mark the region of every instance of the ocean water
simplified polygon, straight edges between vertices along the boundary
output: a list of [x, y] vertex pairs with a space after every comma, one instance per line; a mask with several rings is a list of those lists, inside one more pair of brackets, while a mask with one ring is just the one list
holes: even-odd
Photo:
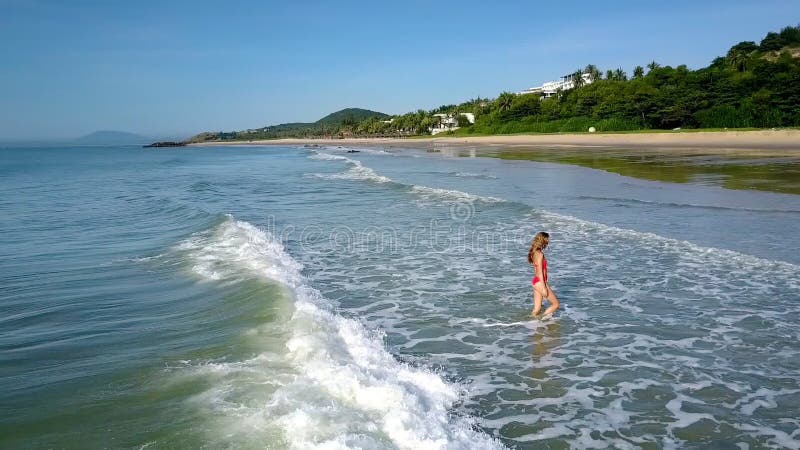
[[[216, 147], [147, 150], [122, 148], [0, 148], [0, 448], [388, 448], [417, 449], [538, 448], [800, 448], [800, 196], [644, 181], [571, 165], [458, 157], [458, 153], [374, 148], [348, 154], [345, 148]], [[529, 240], [540, 229], [552, 233], [548, 257], [551, 283], [564, 306], [553, 321], [529, 321], [531, 268], [524, 262]]]

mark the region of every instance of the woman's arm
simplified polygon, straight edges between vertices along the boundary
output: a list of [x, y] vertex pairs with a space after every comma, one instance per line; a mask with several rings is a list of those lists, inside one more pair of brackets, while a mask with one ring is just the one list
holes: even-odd
[[539, 280], [543, 281], [544, 289], [544, 293], [543, 295], [545, 298], [549, 297], [551, 290], [549, 284], [545, 275], [545, 269], [543, 266], [543, 261], [544, 257], [542, 252], [538, 251], [534, 254], [535, 270], [536, 274]]
[[544, 278], [544, 274], [542, 265], [543, 255], [541, 252], [538, 251], [534, 253], [534, 262], [535, 274], [538, 279], [545, 283], [546, 287], [546, 282]]
[[546, 290], [546, 291], [549, 295], [550, 289], [546, 271], [546, 267], [542, 267], [543, 277], [544, 282]]

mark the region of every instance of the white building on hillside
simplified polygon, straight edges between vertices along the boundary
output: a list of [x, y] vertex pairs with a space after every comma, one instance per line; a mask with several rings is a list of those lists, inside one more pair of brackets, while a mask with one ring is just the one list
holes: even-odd
[[434, 116], [439, 117], [439, 123], [430, 130], [432, 135], [447, 131], [451, 131], [459, 129], [457, 116], [465, 116], [471, 125], [475, 123], [475, 116], [471, 113], [458, 113], [457, 115], [441, 114], [434, 114]]
[[[544, 98], [548, 98], [551, 97], [560, 91], [568, 90], [574, 88], [575, 84], [572, 75], [565, 75], [558, 81], [550, 81], [545, 83], [538, 87], [533, 87], [519, 92], [520, 95], [527, 94], [538, 94]], [[581, 76], [585, 85], [591, 84], [594, 81], [590, 73], [583, 73]]]

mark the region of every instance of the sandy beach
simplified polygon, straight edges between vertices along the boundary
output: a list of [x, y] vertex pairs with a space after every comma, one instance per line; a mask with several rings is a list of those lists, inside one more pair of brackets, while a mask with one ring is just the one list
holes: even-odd
[[759, 131], [677, 132], [582, 134], [499, 135], [491, 136], [458, 137], [398, 138], [299, 139], [260, 140], [229, 142], [211, 142], [193, 145], [301, 145], [309, 144], [330, 145], [358, 145], [425, 148], [441, 146], [523, 147], [565, 147], [590, 149], [594, 148], [603, 149], [614, 148], [702, 149], [706, 151], [720, 150], [725, 153], [732, 150], [738, 153], [756, 153], [760, 155], [796, 155], [800, 150], [800, 130], [760, 130]]
[[581, 134], [502, 135], [466, 137], [394, 138], [306, 139], [261, 140], [191, 144], [201, 146], [241, 146], [245, 145], [292, 146], [314, 145], [344, 147], [373, 147], [393, 150], [416, 149], [462, 156], [482, 156], [506, 159], [551, 162], [583, 166], [647, 180], [680, 183], [697, 183], [722, 186], [731, 189], [759, 190], [800, 195], [800, 130], [757, 130], [759, 131], [676, 132]]

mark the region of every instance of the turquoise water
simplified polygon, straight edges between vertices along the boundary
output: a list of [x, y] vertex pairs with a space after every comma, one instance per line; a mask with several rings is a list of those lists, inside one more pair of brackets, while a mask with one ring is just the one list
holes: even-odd
[[[460, 157], [457, 152], [365, 149], [351, 154], [340, 148], [219, 147], [147, 150], [132, 148], [0, 148], [0, 448], [410, 448], [800, 448], [800, 257], [797, 252], [800, 196], [643, 181], [570, 165]], [[551, 282], [564, 307], [554, 322], [529, 321], [531, 269], [524, 262], [528, 240], [539, 229], [552, 233], [548, 259]]]

